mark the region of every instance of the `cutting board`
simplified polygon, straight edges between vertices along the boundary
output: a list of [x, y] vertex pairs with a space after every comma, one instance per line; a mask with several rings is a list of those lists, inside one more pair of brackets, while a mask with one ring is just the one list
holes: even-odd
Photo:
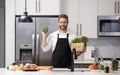
[[53, 66], [38, 66], [38, 70], [52, 70], [53, 68]]

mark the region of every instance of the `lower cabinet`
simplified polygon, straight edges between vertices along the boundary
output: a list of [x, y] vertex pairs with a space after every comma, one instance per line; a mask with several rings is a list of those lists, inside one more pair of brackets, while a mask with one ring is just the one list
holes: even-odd
[[89, 68], [89, 66], [93, 63], [85, 63], [83, 64], [75, 64], [74, 67], [77, 68]]

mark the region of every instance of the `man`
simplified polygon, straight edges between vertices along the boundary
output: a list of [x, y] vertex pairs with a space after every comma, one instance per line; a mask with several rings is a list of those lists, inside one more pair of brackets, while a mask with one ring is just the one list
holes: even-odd
[[76, 37], [76, 35], [71, 33], [67, 31], [68, 23], [68, 16], [64, 14], [61, 14], [58, 19], [58, 27], [59, 27], [58, 31], [56, 31], [52, 33], [47, 37], [46, 33], [42, 32], [42, 42], [41, 46], [43, 50], [43, 51], [47, 51], [51, 49], [52, 49], [53, 54], [52, 59], [52, 66], [56, 68], [66, 68], [71, 66], [71, 51], [70, 44], [72, 40]]

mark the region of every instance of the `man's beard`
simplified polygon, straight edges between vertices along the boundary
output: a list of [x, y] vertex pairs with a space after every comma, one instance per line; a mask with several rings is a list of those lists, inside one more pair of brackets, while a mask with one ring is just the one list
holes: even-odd
[[63, 26], [59, 26], [60, 30], [64, 30], [63, 31], [67, 29], [67, 26], [61, 25]]

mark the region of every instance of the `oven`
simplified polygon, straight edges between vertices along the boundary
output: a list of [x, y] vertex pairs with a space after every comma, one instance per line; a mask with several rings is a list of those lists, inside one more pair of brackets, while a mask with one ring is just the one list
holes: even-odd
[[98, 29], [97, 28], [98, 31], [98, 36], [120, 36], [120, 22], [119, 18], [120, 16], [98, 16], [98, 27], [97, 25]]

